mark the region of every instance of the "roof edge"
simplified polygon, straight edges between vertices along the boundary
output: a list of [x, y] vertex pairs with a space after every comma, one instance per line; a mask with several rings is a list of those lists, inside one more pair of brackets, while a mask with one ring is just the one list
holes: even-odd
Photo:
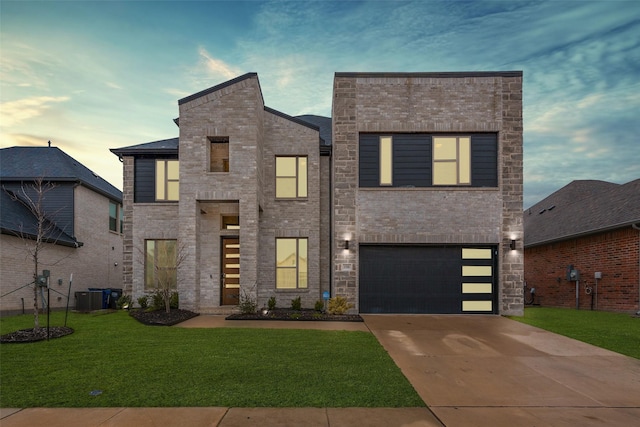
[[362, 78], [401, 78], [405, 77], [416, 78], [455, 78], [478, 77], [523, 77], [523, 71], [519, 71], [472, 71], [450, 72], [366, 72], [335, 72], [335, 77]]
[[255, 72], [250, 72], [245, 74], [217, 85], [201, 91], [178, 100], [178, 106], [183, 104], [194, 100], [201, 97], [217, 91], [230, 86], [247, 79], [255, 77], [257, 78], [258, 74]]
[[570, 234], [550, 239], [529, 243], [525, 243], [524, 246], [526, 248], [534, 247], [552, 243], [554, 243], [581, 237], [597, 234], [614, 230], [618, 229], [622, 229], [640, 223], [640, 219], [635, 220], [627, 221], [622, 223], [616, 224], [606, 227], [595, 229], [593, 229], [578, 233]]
[[265, 111], [273, 114], [293, 122], [309, 128], [318, 131], [321, 129], [319, 127], [313, 124], [298, 118], [289, 115], [269, 107], [265, 106], [264, 109]]

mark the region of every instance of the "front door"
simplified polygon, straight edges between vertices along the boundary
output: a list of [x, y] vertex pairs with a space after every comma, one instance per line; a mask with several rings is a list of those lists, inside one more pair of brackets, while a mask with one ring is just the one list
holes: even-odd
[[238, 237], [228, 238], [226, 237], [222, 239], [222, 259], [221, 263], [222, 267], [221, 288], [221, 305], [239, 305], [240, 273], [240, 246]]

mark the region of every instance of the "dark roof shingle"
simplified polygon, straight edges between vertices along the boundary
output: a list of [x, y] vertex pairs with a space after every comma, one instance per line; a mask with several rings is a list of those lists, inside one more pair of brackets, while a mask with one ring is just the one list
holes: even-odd
[[52, 181], [76, 181], [118, 202], [122, 202], [122, 192], [57, 147], [11, 147], [0, 149], [0, 180], [5, 181], [32, 181], [39, 178]]
[[524, 212], [524, 242], [527, 247], [604, 231], [640, 223], [640, 178], [625, 184], [618, 184], [594, 180], [578, 180], [572, 182], [531, 207]]

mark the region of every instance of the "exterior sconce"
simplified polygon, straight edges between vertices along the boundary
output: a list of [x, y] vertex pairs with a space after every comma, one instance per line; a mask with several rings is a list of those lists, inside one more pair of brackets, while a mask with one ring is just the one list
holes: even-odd
[[513, 250], [511, 251], [516, 250], [516, 240], [514, 240], [512, 239], [510, 243], [510, 249]]
[[344, 244], [344, 248], [345, 250], [349, 250], [349, 240], [345, 240]]

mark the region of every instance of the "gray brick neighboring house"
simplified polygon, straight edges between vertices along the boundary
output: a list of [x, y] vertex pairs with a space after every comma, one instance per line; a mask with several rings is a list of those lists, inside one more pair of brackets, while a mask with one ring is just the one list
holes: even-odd
[[182, 307], [201, 312], [218, 312], [235, 307], [244, 292], [256, 298], [260, 307], [273, 295], [280, 306], [289, 306], [290, 300], [300, 295], [304, 307], [310, 307], [326, 293], [348, 297], [355, 311], [365, 313], [522, 313], [522, 72], [479, 72], [467, 73], [335, 73], [332, 118], [313, 116], [292, 117], [265, 106], [257, 74], [250, 73], [180, 100], [177, 138], [110, 150], [124, 162], [124, 284], [134, 298], [153, 289], [164, 252], [181, 254], [175, 277]]
[[32, 248], [37, 231], [37, 219], [27, 207], [26, 198], [38, 199], [31, 189], [35, 180], [42, 179], [44, 184], [50, 183], [54, 187], [45, 193], [42, 205], [47, 221], [46, 242], [39, 255], [39, 272], [50, 270], [51, 308], [64, 308], [67, 302], [66, 297], [69, 290], [69, 279], [73, 274], [73, 284], [69, 306], [72, 310], [76, 304], [74, 297], [76, 291], [85, 291], [89, 288], [103, 288], [122, 289], [122, 248], [123, 236], [121, 229], [122, 192], [58, 148], [50, 147], [13, 147], [0, 149], [0, 229], [0, 311], [4, 313], [33, 312], [33, 287], [29, 284], [33, 281], [34, 265], [27, 248]]

